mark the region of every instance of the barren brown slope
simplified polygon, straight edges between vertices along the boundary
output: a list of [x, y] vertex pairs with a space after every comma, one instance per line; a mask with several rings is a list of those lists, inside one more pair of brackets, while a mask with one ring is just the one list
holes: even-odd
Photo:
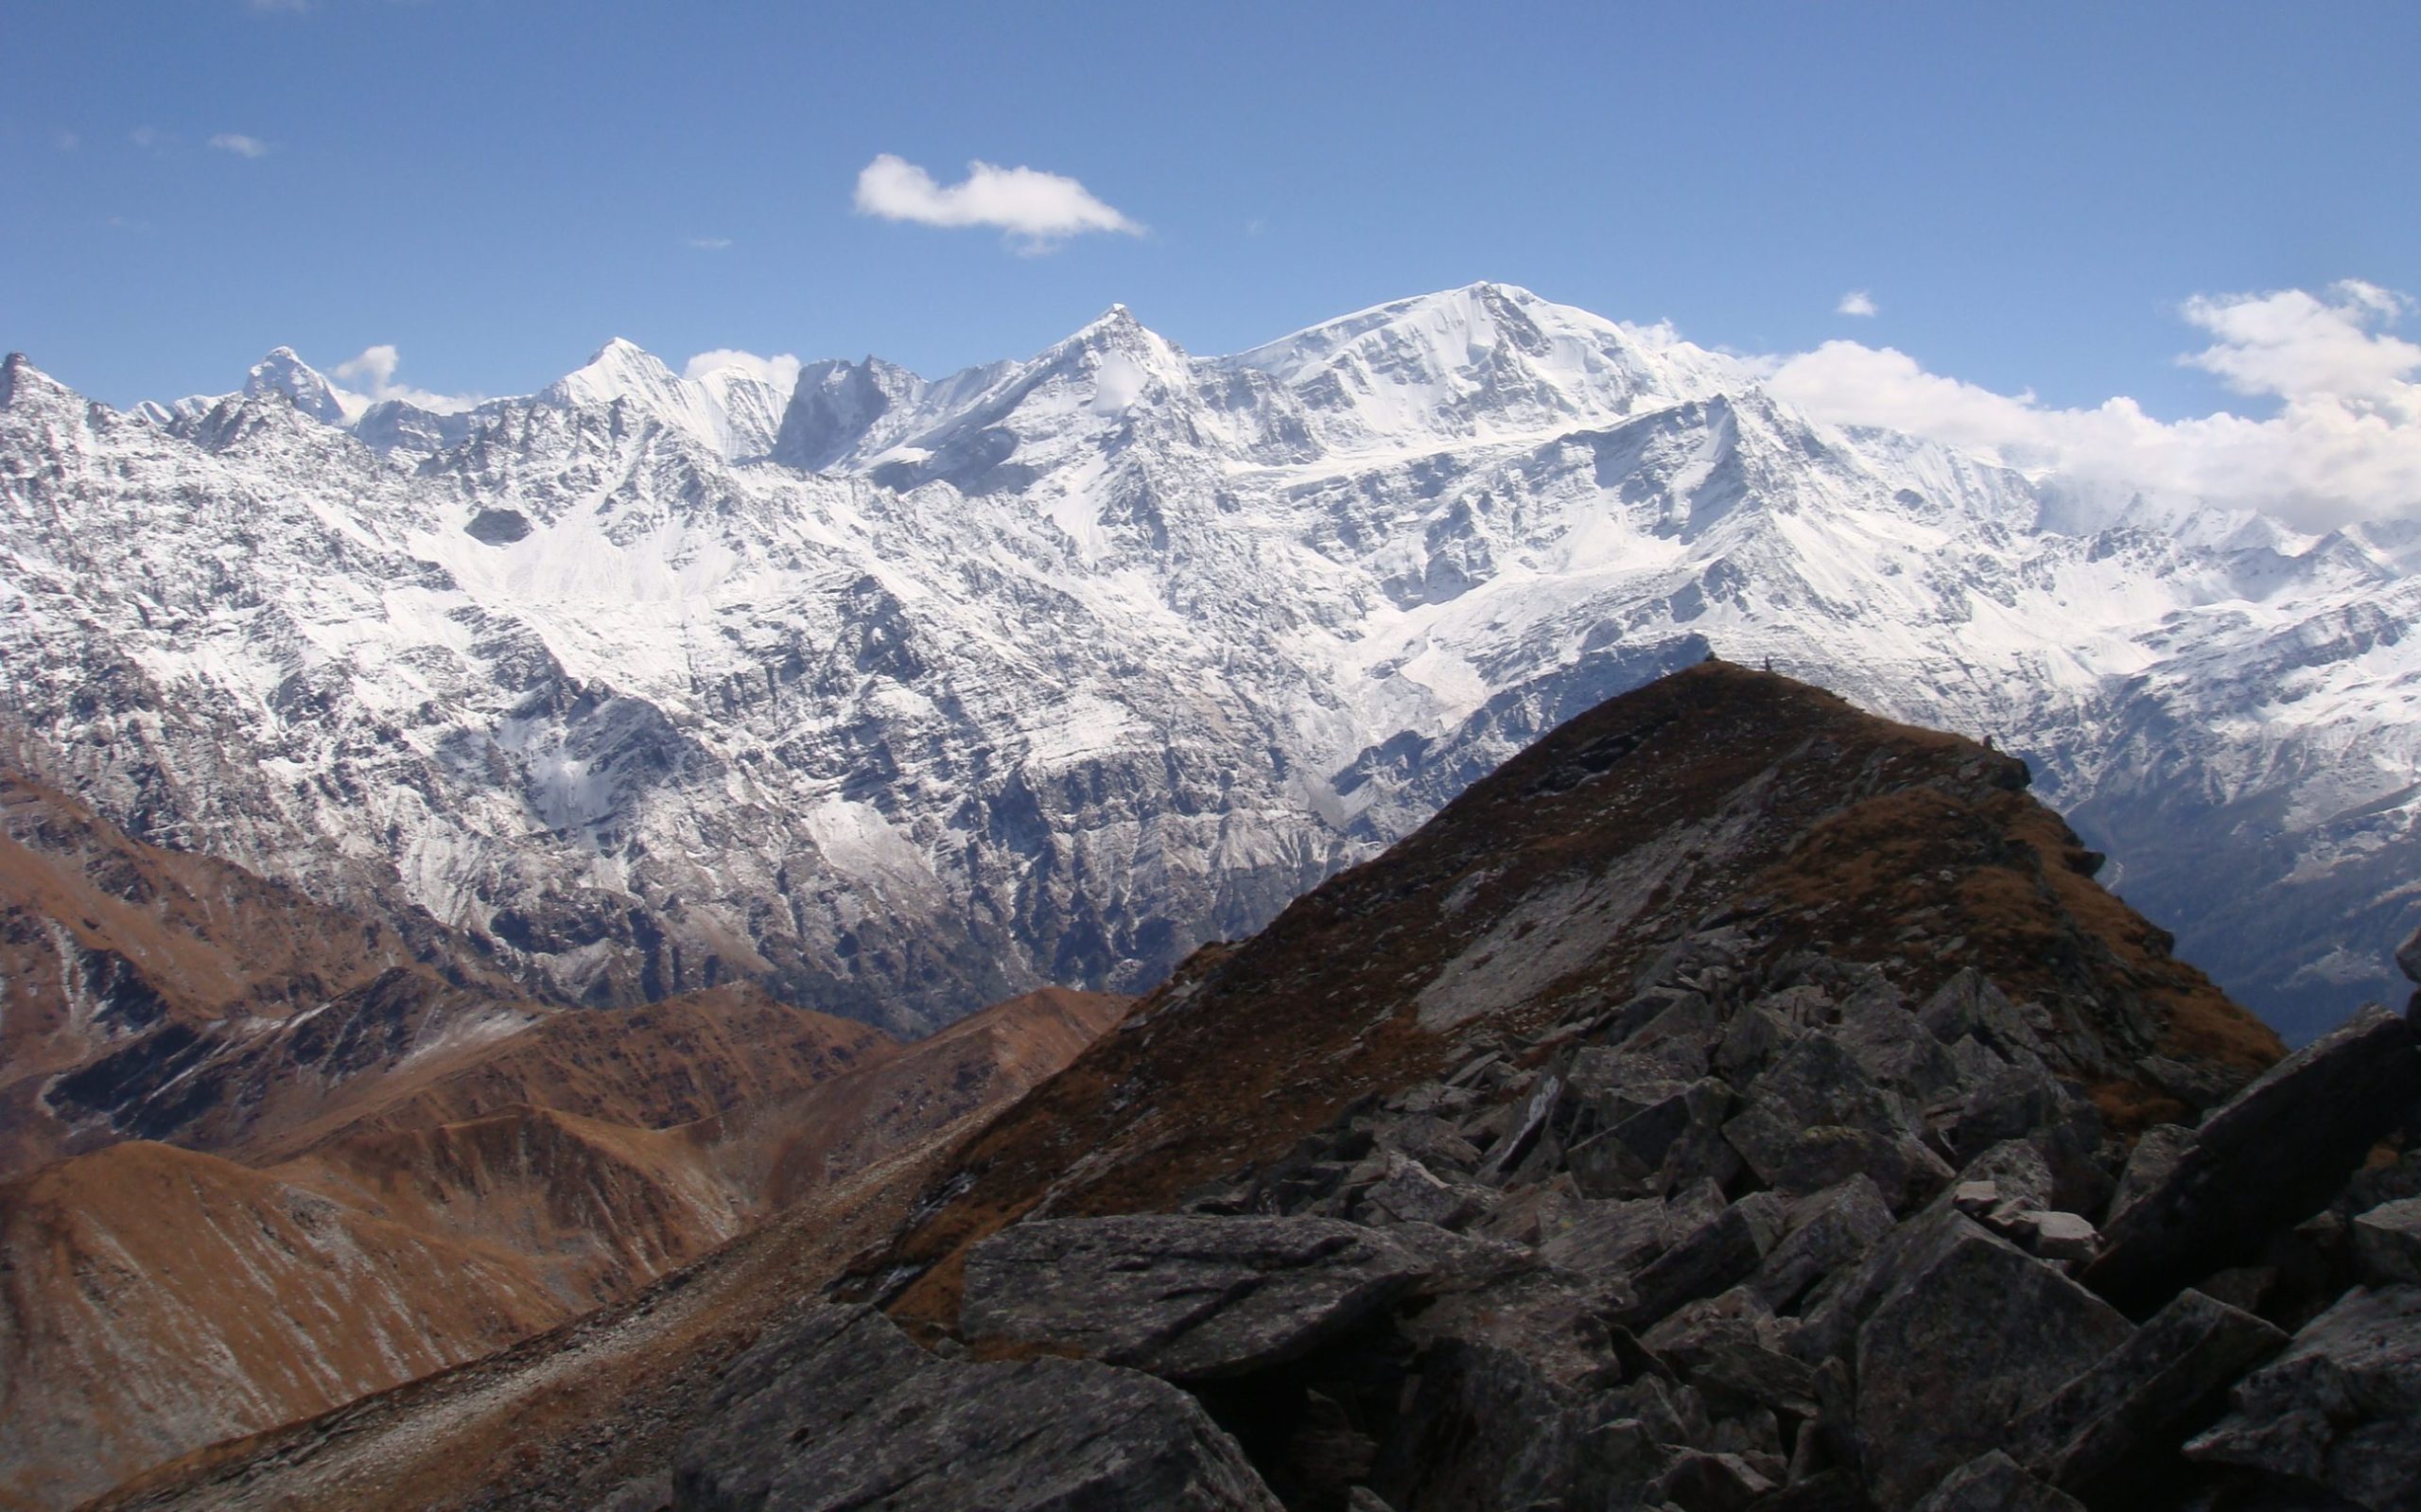
[[[190, 1129], [225, 1106], [191, 1082], [168, 1098], [146, 1070], [170, 1065], [188, 1070], [233, 1028], [264, 1029], [392, 975], [426, 999], [467, 990], [507, 1000], [524, 996], [429, 925], [427, 938], [408, 939], [389, 925], [321, 906], [301, 893], [221, 861], [136, 843], [65, 793], [0, 768], [0, 1173], [117, 1138], [194, 1134], [187, 1143], [224, 1143], [224, 1132]], [[52, 1106], [41, 1095], [54, 1079], [114, 1055], [110, 1071], [69, 1083]]]
[[210, 1156], [135, 1141], [68, 1160], [0, 1187], [0, 1481], [27, 1504], [60, 1506], [198, 1442], [257, 1429], [494, 1349], [564, 1316], [565, 1307], [512, 1260], [363, 1215], [316, 1193]]
[[762, 1209], [754, 1193], [727, 1186], [694, 1141], [678, 1131], [647, 1130], [526, 1105], [440, 1127], [382, 1130], [341, 1139], [265, 1173], [296, 1187], [316, 1190], [361, 1213], [498, 1256], [545, 1288], [566, 1317], [620, 1298], [732, 1237]]
[[969, 1143], [914, 1226], [858, 1265], [857, 1294], [892, 1296], [902, 1319], [941, 1330], [956, 1318], [960, 1259], [967, 1243], [1038, 1208], [1059, 1215], [1156, 1210], [1248, 1163], [1272, 1161], [1355, 1099], [1437, 1074], [1480, 1035], [1510, 1045], [1541, 1026], [1620, 1001], [1664, 945], [1716, 916], [1738, 920], [1767, 960], [1815, 942], [1841, 960], [1882, 964], [1906, 992], [1926, 994], [1962, 966], [1979, 965], [2012, 995], [2085, 1006], [2056, 1024], [2064, 1071], [2096, 1086], [2106, 1107], [2139, 1121], [2206, 1099], [2280, 1054], [2277, 1039], [2190, 966], [2168, 957], [2166, 937], [2089, 879], [2096, 863], [2062, 821], [2026, 795], [2024, 765], [1962, 739], [1879, 721], [1820, 688], [1712, 661], [1668, 677], [1577, 717], [1479, 783], [1403, 843], [1307, 895], [1249, 943], [1205, 951], [1075, 1064]]
[[730, 1116], [694, 1126], [691, 1135], [711, 1146], [717, 1166], [733, 1185], [777, 1208], [930, 1139], [932, 1133], [983, 1108], [1000, 1106], [1069, 1064], [1124, 1014], [1131, 998], [1052, 987], [1004, 1001], [906, 1048], [897, 1055], [859, 1074], [819, 1084], [784, 1098], [751, 1104]]
[[[792, 1200], [764, 1225], [632, 1298], [449, 1373], [404, 1385], [310, 1420], [197, 1453], [144, 1475], [103, 1501], [109, 1504], [412, 1509], [494, 1503], [588, 1507], [626, 1479], [660, 1464], [688, 1416], [713, 1388], [717, 1368], [769, 1323], [811, 1301], [849, 1257], [894, 1231], [950, 1142], [1060, 1069], [1125, 1007], [1117, 997], [1048, 989], [1003, 1003], [756, 1117], [712, 1120], [652, 1138], [685, 1141], [740, 1181], [763, 1178], [788, 1145]], [[808, 1149], [826, 1166], [824, 1185], [804, 1181]], [[863, 1131], [815, 1133], [829, 1119]]]
[[[146, 1143], [123, 1144], [44, 1169], [8, 1195], [6, 1266], [17, 1325], [0, 1334], [0, 1374], [21, 1414], [51, 1396], [73, 1412], [9, 1436], [24, 1446], [0, 1463], [0, 1486], [39, 1505], [61, 1505], [64, 1487], [86, 1494], [174, 1452], [310, 1414], [496, 1347], [631, 1292], [729, 1239], [764, 1208], [762, 1187], [737, 1188], [695, 1133], [660, 1130], [888, 1063], [899, 1051], [880, 1030], [778, 1004], [753, 989], [723, 989], [628, 1011], [502, 1008], [467, 999], [452, 1016], [398, 970], [337, 1001], [275, 1023], [224, 1049], [195, 1072], [241, 1113], [242, 1155], [285, 1160], [260, 1172]], [[113, 1290], [76, 1292], [94, 1274], [116, 1277]], [[165, 1265], [175, 1274], [154, 1294], [144, 1279]], [[399, 1347], [399, 1330], [426, 1334], [423, 1347]]]
[[897, 1054], [897, 1042], [872, 1026], [779, 1003], [754, 984], [733, 984], [633, 1008], [571, 1010], [535, 1015], [505, 1034], [465, 1040], [351, 1088], [314, 1117], [248, 1141], [237, 1153], [254, 1164], [286, 1158], [337, 1139], [383, 1131], [435, 1128], [528, 1105], [641, 1129], [667, 1128], [779, 1096]]

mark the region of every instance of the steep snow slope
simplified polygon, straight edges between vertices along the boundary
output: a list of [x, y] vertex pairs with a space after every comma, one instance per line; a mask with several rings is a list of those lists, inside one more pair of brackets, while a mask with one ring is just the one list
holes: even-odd
[[600, 1002], [758, 975], [792, 999], [914, 1030], [1038, 982], [1142, 986], [1204, 939], [1245, 933], [1309, 884], [1398, 835], [1559, 720], [1709, 650], [1825, 683], [1883, 712], [1990, 736], [2036, 761], [2043, 791], [2116, 856], [2111, 878], [2292, 1034], [2386, 983], [2383, 944], [2411, 923], [2414, 791], [2412, 540], [2385, 527], [2313, 538], [2164, 500], [2089, 519], [2065, 488], [1907, 438], [1811, 423], [1727, 358], [1492, 284], [1367, 309], [1230, 358], [1195, 359], [1117, 308], [1044, 354], [930, 382], [879, 361], [810, 365], [785, 400], [741, 369], [687, 381], [623, 342], [543, 393], [442, 418], [383, 406], [330, 420], [304, 369], [257, 392], [127, 416], [86, 404], [17, 359], [0, 378], [0, 699], [31, 763], [157, 836], [485, 932], [531, 968]]

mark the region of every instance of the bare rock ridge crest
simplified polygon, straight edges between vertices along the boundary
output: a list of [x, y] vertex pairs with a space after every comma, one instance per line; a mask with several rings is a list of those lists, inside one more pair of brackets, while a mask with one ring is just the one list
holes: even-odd
[[1140, 991], [1208, 941], [1249, 935], [1309, 887], [1409, 833], [1456, 792], [1566, 718], [1704, 654], [1777, 665], [1898, 718], [1956, 728], [2025, 756], [2136, 906], [2181, 933], [2186, 951], [2298, 1042], [2396, 980], [2381, 945], [2421, 922], [2414, 895], [2416, 529], [2378, 521], [2315, 537], [2184, 499], [2122, 497], [1906, 437], [1820, 425], [1778, 400], [1738, 361], [1500, 285], [1485, 284], [1362, 310], [1232, 356], [1194, 357], [1117, 309], [1041, 355], [929, 380], [880, 361], [810, 364], [787, 391], [739, 367], [686, 378], [625, 341], [540, 392], [445, 415], [349, 394], [281, 351], [232, 394], [113, 412], [10, 357], [0, 391], [0, 750], [144, 840], [221, 857], [411, 933], [432, 919], [475, 940], [540, 995], [622, 1005], [748, 978], [790, 1001], [914, 1034], [1045, 982]]
[[1384, 854], [1307, 893], [1251, 940], [1203, 949], [1063, 1070], [956, 1139], [554, 1335], [319, 1418], [185, 1458], [104, 1497], [105, 1507], [377, 1505], [655, 1509], [1134, 1505], [1412, 1512], [1462, 1508], [1907, 1509], [2415, 1506], [2421, 1449], [2421, 1048], [2405, 1017], [2366, 1007], [2293, 1054], [2092, 878], [2100, 859], [2028, 793], [2024, 765], [1971, 740], [1885, 721], [1790, 679], [1708, 662], [1572, 719]]

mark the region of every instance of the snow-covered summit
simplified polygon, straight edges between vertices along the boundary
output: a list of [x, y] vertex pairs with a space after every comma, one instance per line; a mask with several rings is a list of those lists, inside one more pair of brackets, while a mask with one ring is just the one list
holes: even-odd
[[2383, 524], [2318, 537], [2166, 501], [2084, 508], [2064, 484], [1913, 438], [1818, 425], [1730, 359], [1496, 283], [1360, 310], [1229, 357], [1194, 357], [1117, 306], [1041, 353], [929, 380], [880, 360], [672, 368], [624, 340], [539, 392], [443, 416], [393, 397], [358, 408], [290, 354], [273, 355], [241, 394], [120, 418], [12, 361], [0, 375], [0, 709], [22, 750], [128, 824], [357, 899], [417, 906], [488, 936], [506, 958], [605, 1001], [751, 974], [798, 999], [913, 1027], [1042, 980], [1137, 986], [1204, 940], [1251, 930], [1302, 888], [1414, 826], [1470, 781], [1561, 719], [1710, 649], [1826, 683], [1889, 715], [1990, 735], [2033, 759], [2047, 796], [2078, 815], [2133, 902], [2179, 931], [2183, 950], [2273, 1014], [2314, 1013], [2393, 982], [2383, 947], [2416, 922], [2421, 530]]
[[291, 401], [297, 408], [312, 418], [331, 426], [345, 426], [357, 422], [372, 402], [367, 397], [340, 388], [305, 362], [289, 347], [278, 346], [251, 369], [240, 391], [248, 396], [280, 395]]
[[719, 368], [695, 380], [678, 376], [664, 362], [631, 341], [617, 338], [601, 348], [583, 365], [532, 397], [535, 403], [565, 407], [622, 405], [679, 429], [723, 457], [736, 461], [760, 457], [769, 452], [790, 395], [754, 373], [737, 368]]

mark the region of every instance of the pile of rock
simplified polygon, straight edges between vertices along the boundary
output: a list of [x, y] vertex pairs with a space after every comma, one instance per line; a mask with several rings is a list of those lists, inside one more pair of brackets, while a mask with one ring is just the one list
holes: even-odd
[[[1477, 1035], [1450, 1074], [1351, 1109], [1283, 1159], [1193, 1194], [1177, 1213], [1105, 1218], [1029, 1217], [967, 1251], [958, 1336], [929, 1354], [863, 1306], [829, 1308], [758, 1347], [680, 1463], [678, 1506], [932, 1505], [1384, 1508], [1979, 1509], [2090, 1506], [2421, 1506], [2421, 1150], [2401, 1155], [2421, 1104], [2421, 1051], [2406, 1020], [2371, 1008], [2185, 1124], [2115, 1138], [2059, 1048], [2054, 1011], [2012, 1000], [1972, 971], [1910, 1002], [1882, 970], [1803, 951], [1764, 966], [1738, 928], [1714, 927], [1667, 952], [1631, 996], [1516, 1044]], [[767, 1500], [771, 1484], [824, 1490]]]

